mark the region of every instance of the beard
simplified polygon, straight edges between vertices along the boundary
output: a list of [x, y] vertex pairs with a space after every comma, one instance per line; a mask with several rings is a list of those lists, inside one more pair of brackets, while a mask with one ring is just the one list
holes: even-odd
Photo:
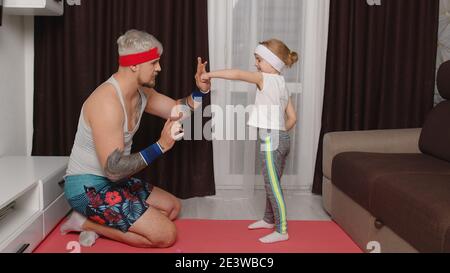
[[146, 82], [140, 82], [140, 84], [142, 87], [149, 88], [153, 89], [156, 85], [156, 76], [155, 79], [150, 80], [152, 81]]
[[150, 88], [153, 89], [156, 85], [155, 81], [151, 81], [153, 82], [150, 82], [142, 84], [142, 86], [146, 88]]

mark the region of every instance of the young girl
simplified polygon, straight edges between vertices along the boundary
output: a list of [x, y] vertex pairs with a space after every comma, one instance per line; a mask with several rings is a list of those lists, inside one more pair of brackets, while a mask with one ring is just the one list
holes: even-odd
[[249, 119], [248, 125], [258, 128], [259, 135], [257, 147], [261, 147], [259, 154], [261, 160], [267, 198], [265, 214], [263, 219], [250, 225], [248, 229], [271, 229], [276, 228], [274, 232], [260, 239], [264, 243], [273, 243], [288, 240], [286, 212], [286, 207], [280, 183], [286, 159], [290, 149], [290, 138], [287, 132], [295, 126], [297, 118], [289, 93], [285, 85], [285, 80], [281, 73], [286, 66], [290, 67], [298, 61], [298, 54], [290, 50], [282, 41], [273, 39], [260, 43], [255, 50], [255, 56], [257, 72], [250, 72], [238, 70], [223, 70], [202, 74], [201, 79], [206, 81], [212, 78], [220, 78], [230, 80], [238, 80], [256, 84], [257, 90], [255, 105]]

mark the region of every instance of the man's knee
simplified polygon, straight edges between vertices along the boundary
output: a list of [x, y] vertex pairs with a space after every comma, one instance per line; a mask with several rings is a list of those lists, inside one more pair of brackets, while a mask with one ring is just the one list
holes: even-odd
[[170, 222], [170, 224], [167, 224], [165, 228], [164, 229], [160, 229], [159, 233], [154, 235], [152, 239], [153, 244], [154, 242], [154, 247], [165, 248], [172, 246], [176, 241], [177, 237], [177, 232], [176, 227], [174, 223]]
[[171, 220], [175, 220], [178, 216], [181, 210], [181, 201], [180, 203], [179, 199], [175, 199], [173, 207], [170, 213], [169, 217]]

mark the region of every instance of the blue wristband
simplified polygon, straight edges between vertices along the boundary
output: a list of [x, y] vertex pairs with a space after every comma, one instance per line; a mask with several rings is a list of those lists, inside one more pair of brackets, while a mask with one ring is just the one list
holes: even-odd
[[148, 166], [149, 165], [160, 156], [164, 153], [158, 144], [159, 143], [155, 143], [139, 153], [147, 165]]
[[209, 92], [205, 93], [202, 92], [198, 90], [194, 90], [196, 91], [193, 91], [191, 96], [194, 101], [199, 102], [201, 103], [203, 98], [204, 97], [209, 94]]

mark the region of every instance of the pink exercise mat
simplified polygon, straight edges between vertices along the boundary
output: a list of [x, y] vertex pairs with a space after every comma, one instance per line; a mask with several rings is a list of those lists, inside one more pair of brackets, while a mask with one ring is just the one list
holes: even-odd
[[[177, 242], [172, 247], [165, 249], [141, 249], [128, 246], [124, 244], [103, 238], [98, 239], [95, 245], [89, 248], [80, 247], [80, 253], [361, 253], [361, 250], [338, 225], [331, 221], [288, 221], [288, 225], [290, 240], [274, 244], [261, 244], [258, 239], [270, 233], [270, 230], [248, 230], [247, 226], [254, 221], [216, 220], [176, 220], [176, 224], [178, 232]], [[58, 226], [34, 252], [39, 253], [68, 253], [72, 252], [71, 244], [76, 245], [78, 238], [78, 234], [61, 235]]]

